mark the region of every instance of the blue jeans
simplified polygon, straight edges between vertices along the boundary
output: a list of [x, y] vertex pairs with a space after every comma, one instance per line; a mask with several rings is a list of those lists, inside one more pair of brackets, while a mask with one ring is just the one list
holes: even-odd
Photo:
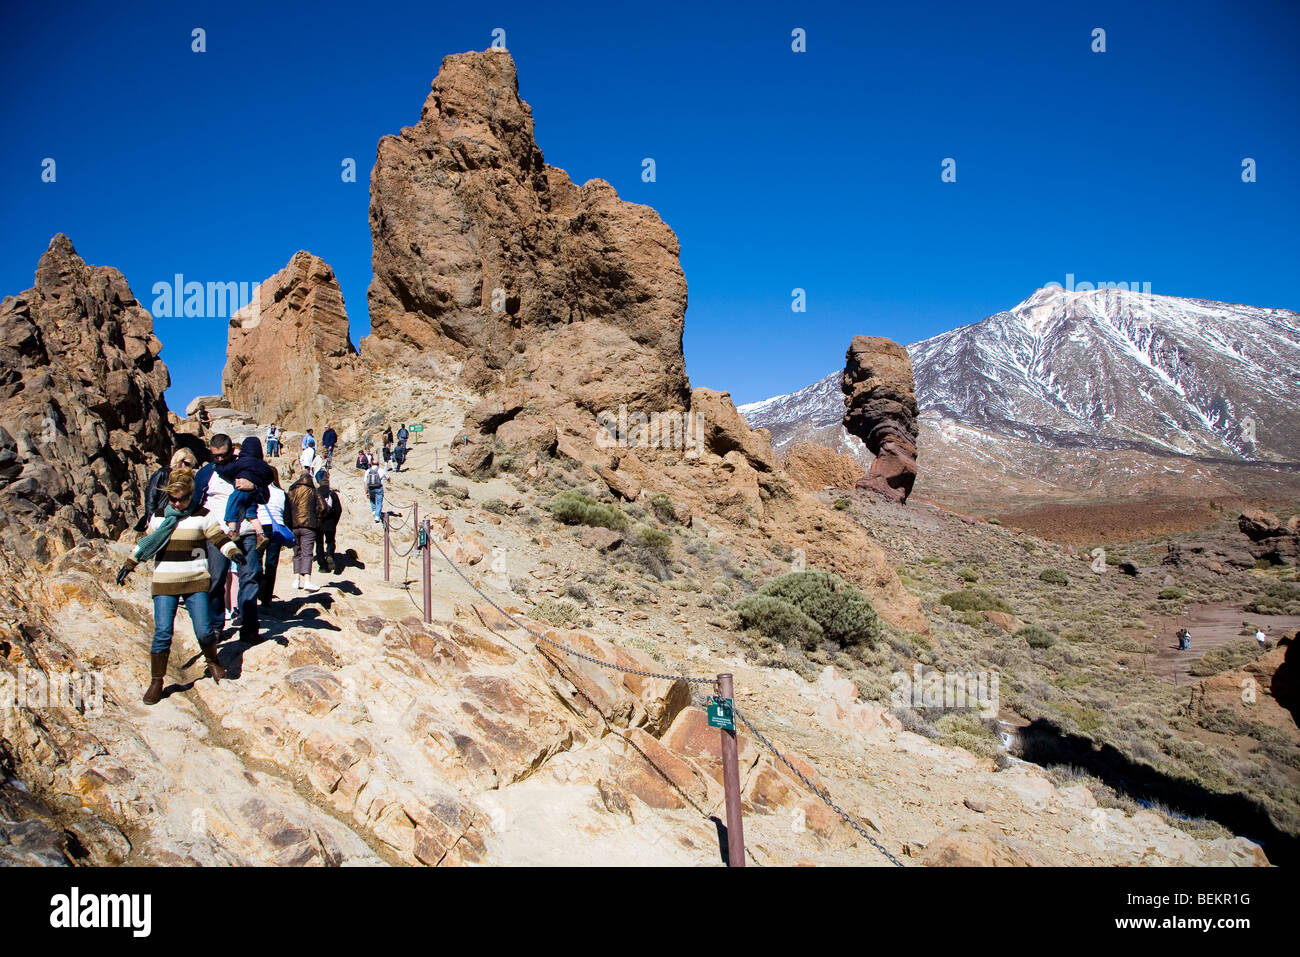
[[169, 653], [174, 631], [174, 623], [180, 602], [184, 600], [195, 634], [201, 646], [210, 645], [215, 639], [212, 633], [207, 593], [197, 592], [185, 596], [171, 595], [161, 595], [153, 597], [155, 628], [151, 653]]
[[[238, 567], [238, 587], [236, 605], [241, 616], [240, 635], [242, 640], [253, 642], [257, 640], [259, 622], [258, 611], [258, 598], [261, 576], [261, 556], [256, 552], [256, 535], [249, 534], [239, 537], [236, 541], [244, 555], [244, 560]], [[209, 572], [211, 580], [209, 592], [209, 612], [215, 634], [219, 634], [224, 621], [225, 601], [225, 590], [231, 563], [209, 542], [207, 546]]]
[[382, 488], [372, 489], [368, 491], [373, 512], [376, 520], [382, 520], [382, 509], [384, 493]]

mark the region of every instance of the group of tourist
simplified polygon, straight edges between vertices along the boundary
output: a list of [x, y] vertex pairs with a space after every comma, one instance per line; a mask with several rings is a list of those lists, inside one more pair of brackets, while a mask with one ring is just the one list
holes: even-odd
[[[281, 549], [293, 546], [294, 589], [313, 593], [319, 587], [310, 580], [313, 561], [323, 570], [336, 572], [336, 531], [343, 509], [339, 495], [330, 487], [329, 468], [337, 435], [331, 427], [323, 433], [321, 453], [310, 430], [304, 438], [299, 473], [285, 491], [277, 468], [265, 461], [261, 439], [251, 435], [236, 445], [228, 434], [214, 433], [206, 441], [211, 460], [201, 467], [192, 449], [181, 446], [147, 481], [144, 513], [136, 527], [143, 535], [116, 577], [120, 586], [138, 565], [153, 559], [152, 593], [155, 623], [150, 655], [150, 683], [142, 700], [150, 705], [161, 699], [178, 609], [184, 603], [211, 676], [218, 682], [227, 675], [215, 652], [225, 623], [235, 626], [242, 641], [257, 642], [261, 615], [271, 611]], [[284, 433], [275, 424], [267, 432], [267, 450], [279, 456]]]

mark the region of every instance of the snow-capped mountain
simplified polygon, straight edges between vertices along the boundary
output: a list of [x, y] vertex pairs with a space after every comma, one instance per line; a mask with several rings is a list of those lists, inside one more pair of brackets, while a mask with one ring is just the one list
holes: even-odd
[[[997, 436], [1060, 448], [1094, 447], [1230, 459], [1300, 461], [1300, 314], [1291, 311], [1107, 289], [1079, 293], [1048, 286], [1007, 311], [909, 346], [923, 418], [931, 423], [945, 420]], [[860, 451], [861, 445], [838, 429], [843, 407], [838, 370], [802, 390], [739, 407], [752, 426], [769, 428], [779, 448], [798, 441], [817, 441], [844, 451]], [[924, 461], [926, 442], [924, 422], [919, 446]]]

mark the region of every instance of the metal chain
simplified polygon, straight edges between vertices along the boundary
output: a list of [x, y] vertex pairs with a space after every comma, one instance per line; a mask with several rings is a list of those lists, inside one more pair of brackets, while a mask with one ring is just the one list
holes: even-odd
[[608, 669], [652, 679], [675, 681], [680, 680], [688, 683], [712, 685], [716, 683], [716, 678], [691, 677], [686, 675], [649, 672], [623, 667], [575, 650], [538, 633], [517, 619], [499, 605], [468, 578], [460, 568], [451, 560], [434, 539], [430, 536], [429, 541], [449, 565], [472, 589], [498, 612], [518, 627], [524, 630], [534, 638], [551, 645], [573, 656]]
[[796, 767], [772, 745], [770, 741], [756, 728], [740, 710], [733, 705], [733, 712], [756, 738], [760, 742], [802, 781], [807, 788], [817, 796], [895, 866], [904, 867], [903, 863], [869, 834], [854, 818], [835, 803], [826, 792], [816, 786]]

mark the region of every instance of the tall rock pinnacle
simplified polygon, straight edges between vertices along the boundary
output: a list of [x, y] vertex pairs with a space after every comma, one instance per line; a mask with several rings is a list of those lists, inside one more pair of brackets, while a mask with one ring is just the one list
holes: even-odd
[[845, 397], [844, 427], [863, 441], [876, 458], [866, 476], [858, 480], [857, 487], [870, 489], [904, 503], [911, 492], [917, 473], [916, 452], [918, 409], [915, 395], [912, 365], [907, 351], [895, 341], [883, 337], [855, 336], [848, 349], [841, 387]]
[[479, 386], [526, 379], [540, 396], [549, 386], [590, 413], [626, 404], [646, 410], [684, 408], [690, 400], [681, 344], [687, 295], [677, 239], [652, 208], [621, 201], [609, 183], [594, 179], [579, 187], [562, 170], [546, 165], [535, 141], [531, 108], [520, 99], [514, 60], [506, 52], [472, 52], [445, 57], [418, 123], [380, 141], [370, 184], [374, 279], [368, 291], [372, 334], [361, 346], [364, 354], [434, 349], [465, 359], [469, 382]]

